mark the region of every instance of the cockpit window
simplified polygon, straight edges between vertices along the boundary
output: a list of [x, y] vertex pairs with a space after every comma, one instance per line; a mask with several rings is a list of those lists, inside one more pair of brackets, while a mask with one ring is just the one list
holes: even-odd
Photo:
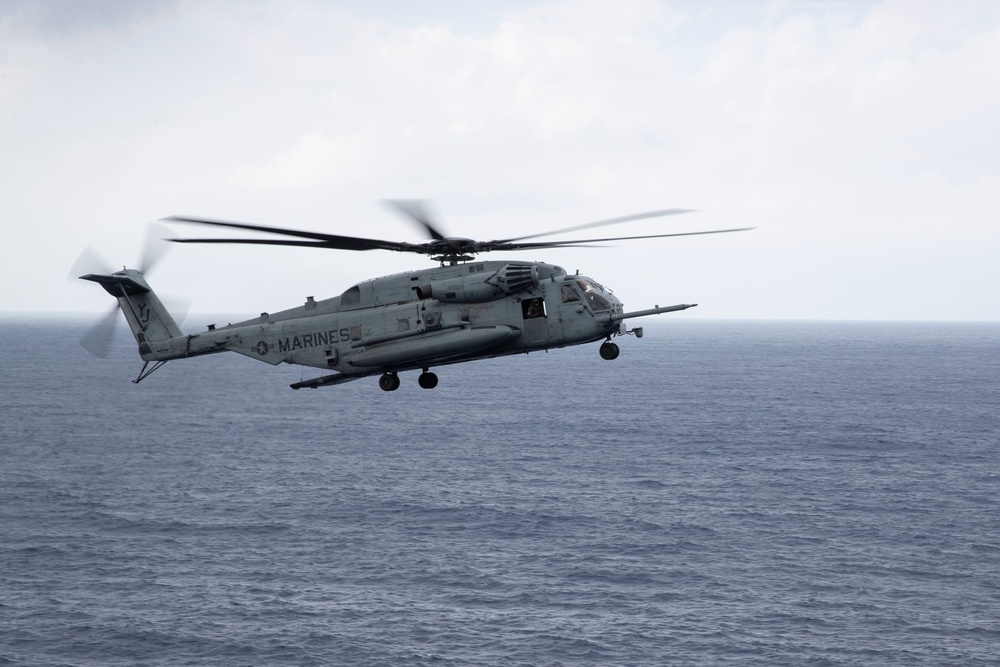
[[582, 278], [576, 280], [576, 282], [584, 292], [600, 292], [605, 290], [602, 286], [591, 280]]
[[594, 311], [602, 311], [611, 309], [611, 303], [605, 298], [599, 294], [601, 288], [591, 281], [584, 279], [579, 279], [575, 282], [582, 289], [588, 305]]
[[561, 286], [562, 303], [566, 303], [580, 301], [580, 296], [572, 286], [572, 285], [564, 283]]

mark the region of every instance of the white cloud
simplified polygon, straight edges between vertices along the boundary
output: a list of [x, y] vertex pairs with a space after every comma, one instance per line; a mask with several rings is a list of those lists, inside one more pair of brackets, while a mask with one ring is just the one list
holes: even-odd
[[[714, 303], [714, 316], [872, 316], [862, 300], [837, 294], [851, 283], [835, 272], [847, 262], [867, 286], [892, 292], [895, 317], [933, 317], [897, 291], [900, 271], [919, 277], [935, 245], [947, 238], [954, 281], [972, 280], [954, 251], [966, 242], [997, 250], [1000, 170], [1000, 9], [993, 4], [788, 2], [757, 6], [646, 1], [539, 3], [508, 11], [429, 19], [409, 4], [378, 15], [360, 6], [276, 0], [253, 4], [183, 2], [63, 24], [19, 8], [0, 19], [0, 221], [18, 243], [5, 246], [0, 278], [10, 284], [43, 259], [70, 264], [79, 248], [106, 229], [174, 213], [189, 213], [408, 240], [416, 233], [372, 202], [385, 197], [426, 197], [437, 200], [449, 232], [469, 236], [495, 236], [561, 226], [667, 206], [696, 207], [706, 212], [662, 223], [668, 229], [762, 225], [752, 234], [558, 254], [544, 259], [584, 268], [628, 296], [631, 305], [666, 300], [665, 286]], [[169, 276], [179, 291], [203, 292], [204, 270], [252, 282], [255, 262], [280, 263], [286, 282], [208, 296], [195, 308], [250, 311], [280, 306], [289, 293], [336, 293], [357, 279], [421, 265], [422, 259], [232, 250], [212, 256], [188, 250], [171, 254]], [[62, 282], [43, 283], [44, 301], [52, 309], [103, 306], [101, 293], [79, 299]], [[905, 241], [914, 261], [894, 260], [885, 272], [872, 259]], [[7, 289], [0, 309], [36, 308], [37, 296]], [[1000, 319], [1000, 296], [978, 298], [978, 318]], [[740, 289], [771, 295], [769, 310], [750, 309]], [[985, 270], [963, 289], [972, 292], [1000, 276]], [[659, 231], [655, 223], [635, 223], [621, 233]], [[652, 282], [650, 266], [665, 268]]]
[[331, 138], [319, 132], [315, 132], [300, 137], [293, 147], [279, 154], [262, 166], [239, 169], [228, 181], [236, 186], [261, 189], [284, 190], [294, 190], [313, 187], [324, 183], [349, 180], [355, 172], [368, 172], [368, 161], [364, 149], [366, 143], [362, 137], [354, 136]]

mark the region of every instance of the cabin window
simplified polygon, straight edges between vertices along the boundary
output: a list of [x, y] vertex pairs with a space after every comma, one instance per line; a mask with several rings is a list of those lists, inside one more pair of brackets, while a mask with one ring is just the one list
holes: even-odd
[[404, 332], [410, 330], [410, 322], [409, 318], [399, 318], [398, 321], [398, 332]]
[[350, 339], [355, 342], [362, 340], [362, 330], [361, 325], [352, 325], [349, 330]]
[[543, 298], [534, 298], [522, 301], [522, 311], [524, 319], [532, 319], [546, 316]]
[[561, 287], [562, 302], [565, 303], [580, 301], [580, 295], [576, 291], [571, 284], [562, 284]]
[[459, 318], [461, 322], [466, 322], [466, 323], [471, 321], [470, 310], [469, 308], [461, 308], [459, 311]]

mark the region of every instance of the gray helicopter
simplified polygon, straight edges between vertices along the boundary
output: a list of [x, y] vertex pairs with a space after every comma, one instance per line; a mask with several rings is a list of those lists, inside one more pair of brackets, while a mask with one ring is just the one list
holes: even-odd
[[387, 250], [428, 255], [437, 267], [370, 279], [352, 286], [339, 296], [318, 300], [308, 296], [304, 305], [221, 327], [210, 325], [200, 333], [184, 335], [138, 269], [79, 276], [99, 284], [119, 302], [145, 363], [134, 383], [138, 383], [171, 360], [231, 351], [274, 365], [286, 363], [323, 369], [329, 373], [289, 385], [294, 389], [323, 387], [378, 374], [381, 390], [398, 390], [401, 372], [419, 370], [418, 385], [429, 390], [439, 383], [433, 367], [600, 341], [600, 357], [608, 361], [619, 357], [620, 348], [612, 339], [624, 335], [642, 336], [642, 328], [627, 329], [626, 320], [690, 308], [698, 304], [683, 304], [626, 312], [619, 298], [591, 277], [569, 274], [561, 267], [541, 262], [481, 261], [475, 255], [488, 252], [578, 247], [604, 242], [745, 231], [753, 228], [557, 241], [535, 241], [540, 237], [637, 220], [686, 213], [688, 209], [669, 209], [632, 215], [526, 236], [489, 241], [444, 236], [431, 221], [422, 201], [394, 200], [387, 202], [419, 224], [432, 240], [424, 243], [395, 242], [175, 215], [163, 221], [268, 233], [286, 238], [169, 238], [176, 243], [272, 245], [362, 251]]

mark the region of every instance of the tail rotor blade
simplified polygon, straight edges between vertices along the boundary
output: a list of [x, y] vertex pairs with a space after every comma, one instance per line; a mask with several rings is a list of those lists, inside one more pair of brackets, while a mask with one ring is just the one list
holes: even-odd
[[112, 272], [111, 265], [91, 247], [87, 246], [80, 254], [72, 266], [67, 276], [68, 279], [74, 280], [83, 275], [90, 274], [107, 274]]
[[110, 357], [111, 348], [114, 341], [114, 334], [116, 329], [118, 310], [117, 304], [109, 311], [94, 325], [90, 328], [80, 341], [81, 346], [93, 355], [102, 358]]

